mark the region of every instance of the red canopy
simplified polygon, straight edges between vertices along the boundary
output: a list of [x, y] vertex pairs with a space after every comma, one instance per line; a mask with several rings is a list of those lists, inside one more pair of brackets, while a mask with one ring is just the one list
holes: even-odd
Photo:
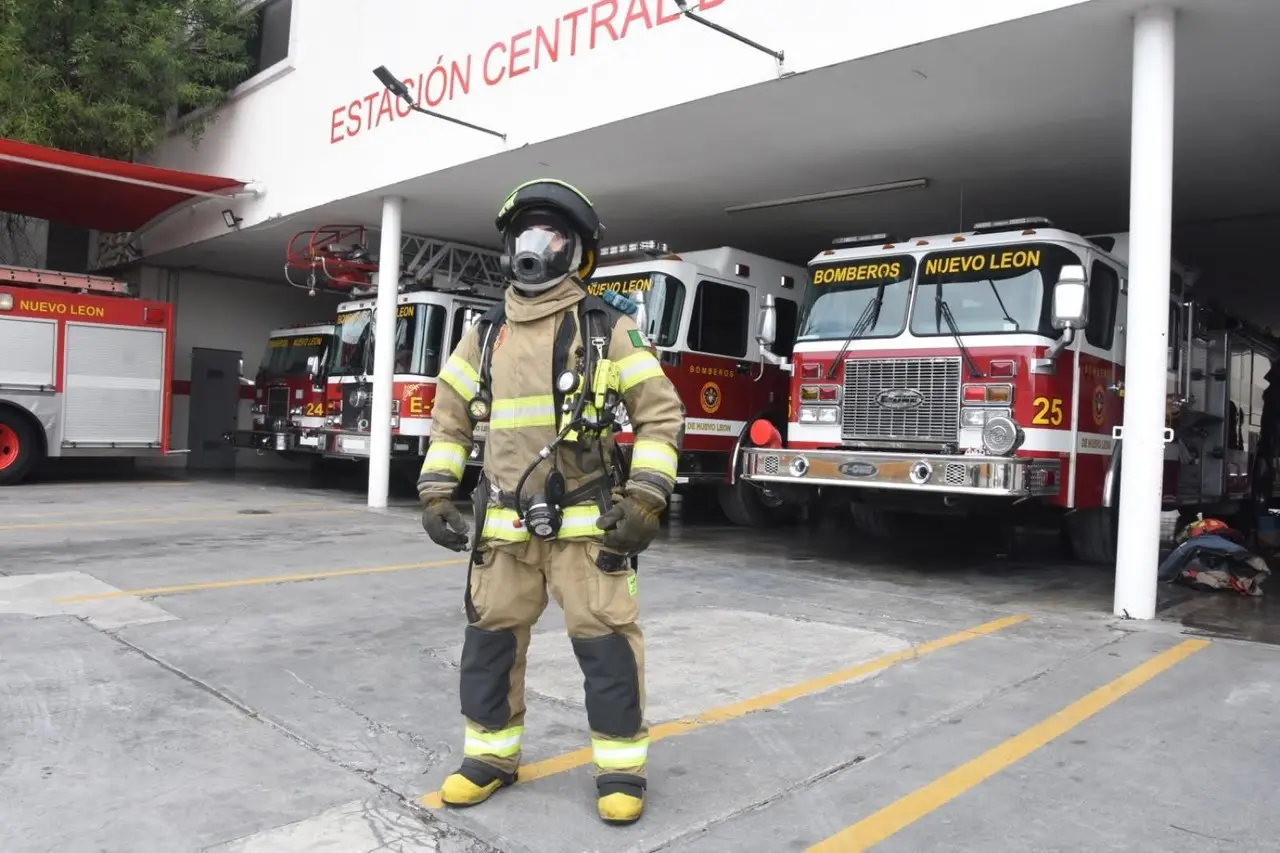
[[109, 232], [132, 232], [167, 210], [198, 197], [220, 197], [244, 188], [245, 182], [228, 178], [180, 171], [81, 154], [0, 138], [0, 211]]

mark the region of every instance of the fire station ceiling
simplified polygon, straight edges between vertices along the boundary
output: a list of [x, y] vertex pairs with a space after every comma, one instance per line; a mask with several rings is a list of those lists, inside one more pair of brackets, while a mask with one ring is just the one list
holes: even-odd
[[[405, 230], [496, 246], [492, 217], [509, 187], [538, 174], [556, 175], [581, 186], [596, 203], [608, 228], [606, 243], [658, 238], [676, 250], [728, 244], [803, 263], [837, 236], [883, 231], [903, 236], [950, 231], [980, 220], [1040, 214], [1085, 233], [1127, 229], [1132, 15], [1140, 0], [1098, 1], [767, 83], [488, 158], [390, 188], [406, 197]], [[1273, 108], [1280, 85], [1280, 54], [1274, 50], [1274, 34], [1280, 31], [1280, 4], [1272, 0], [1182, 0], [1178, 31], [1175, 175], [1175, 251], [1229, 294], [1227, 298], [1280, 328], [1280, 298], [1270, 297], [1273, 265], [1263, 255], [1280, 238], [1280, 112]], [[156, 260], [280, 279], [286, 241], [293, 232], [325, 222], [379, 222], [380, 198], [371, 193]], [[769, 209], [725, 213], [725, 207], [925, 177], [928, 187]], [[626, 97], [626, 92], [586, 92], [580, 97]], [[429, 138], [432, 119], [422, 117], [424, 138]]]

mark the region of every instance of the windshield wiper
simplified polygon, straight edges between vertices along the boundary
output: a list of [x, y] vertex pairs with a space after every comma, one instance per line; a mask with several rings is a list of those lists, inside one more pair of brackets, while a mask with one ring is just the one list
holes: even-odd
[[935, 287], [935, 303], [937, 314], [945, 320], [952, 335], [969, 369], [972, 378], [986, 378], [977, 366], [962, 340], [958, 327], [948, 303], [942, 296], [942, 284], [940, 281]]
[[867, 305], [830, 365], [825, 376], [827, 380], [833, 379], [838, 365], [853, 341], [868, 329], [874, 326], [877, 322], [885, 294], [885, 285], [879, 285], [877, 289], [877, 295]]

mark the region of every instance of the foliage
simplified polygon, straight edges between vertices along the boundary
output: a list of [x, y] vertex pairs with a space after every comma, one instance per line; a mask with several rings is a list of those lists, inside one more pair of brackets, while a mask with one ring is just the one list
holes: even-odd
[[[0, 136], [78, 152], [128, 160], [154, 149], [166, 136], [166, 122], [176, 108], [181, 113], [213, 107], [225, 100], [226, 92], [248, 76], [253, 64], [249, 48], [256, 24], [255, 16], [244, 11], [244, 0], [0, 0]], [[185, 121], [183, 131], [196, 141], [212, 115], [208, 110]]]

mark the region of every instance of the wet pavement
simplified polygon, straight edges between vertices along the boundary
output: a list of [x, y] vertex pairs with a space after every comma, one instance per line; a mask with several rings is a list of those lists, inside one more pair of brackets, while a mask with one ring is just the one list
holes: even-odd
[[425, 539], [411, 495], [397, 495], [388, 511], [368, 512], [354, 471], [344, 477], [208, 480], [119, 475], [52, 477], [0, 493], [0, 851], [271, 851], [820, 851], [1280, 850], [1280, 815], [1270, 795], [1280, 778], [1280, 633], [1270, 591], [1258, 600], [1162, 586], [1160, 618], [1149, 623], [1112, 619], [1110, 571], [1064, 562], [1052, 537], [1024, 536], [1013, 548], [981, 529], [958, 539], [937, 525], [894, 547], [862, 541], [837, 517], [763, 533], [727, 527], [704, 500], [690, 497], [640, 564], [652, 746], [647, 814], [632, 828], [604, 827], [595, 816], [579, 673], [554, 602], [535, 630], [530, 653], [525, 765], [521, 782], [475, 810], [442, 810], [432, 794], [461, 758], [456, 668], [463, 632], [464, 562]]

